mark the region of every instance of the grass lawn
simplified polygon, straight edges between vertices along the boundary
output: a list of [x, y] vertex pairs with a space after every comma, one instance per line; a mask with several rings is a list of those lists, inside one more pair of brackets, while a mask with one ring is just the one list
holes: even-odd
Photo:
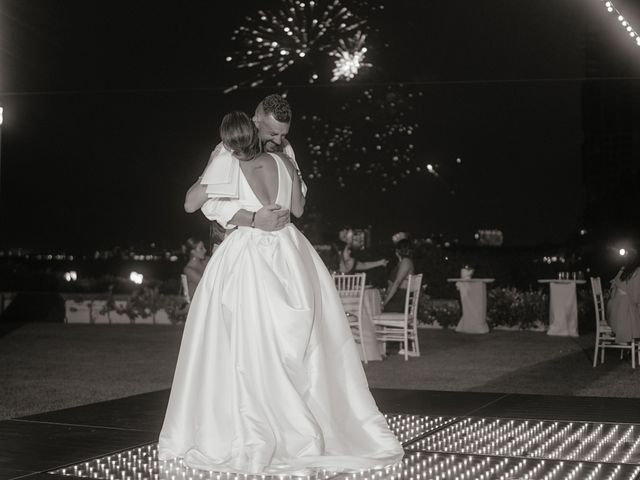
[[[170, 387], [183, 328], [176, 326], [125, 325], [73, 325], [32, 323], [5, 332], [0, 338], [0, 418], [4, 419], [163, 389]], [[391, 356], [382, 362], [370, 362], [365, 368], [371, 387], [391, 388], [624, 397], [640, 397], [640, 368], [632, 371], [629, 359], [620, 360], [618, 352], [609, 351], [604, 364], [592, 369], [593, 336], [589, 335], [575, 339], [549, 336], [538, 332], [497, 331], [484, 335], [469, 335], [434, 329], [420, 330], [421, 357], [404, 361], [402, 357]]]

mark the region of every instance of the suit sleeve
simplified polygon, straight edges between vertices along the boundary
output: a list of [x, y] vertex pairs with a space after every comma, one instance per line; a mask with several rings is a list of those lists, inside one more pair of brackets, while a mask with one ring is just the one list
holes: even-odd
[[211, 221], [216, 221], [226, 229], [231, 229], [236, 226], [228, 222], [233, 218], [232, 217], [242, 208], [237, 200], [226, 198], [213, 198], [207, 200], [201, 209], [202, 213]]

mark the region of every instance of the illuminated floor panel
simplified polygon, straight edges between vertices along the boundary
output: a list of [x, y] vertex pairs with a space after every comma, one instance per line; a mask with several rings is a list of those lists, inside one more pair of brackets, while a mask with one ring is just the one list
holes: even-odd
[[[519, 480], [636, 480], [640, 477], [640, 466], [604, 463], [576, 462], [536, 459], [523, 459], [503, 457], [416, 452], [410, 452], [401, 464], [384, 470], [368, 471], [352, 474], [337, 474], [329, 472], [321, 472], [314, 476], [305, 478], [316, 480]], [[184, 466], [179, 462], [159, 462], [155, 457], [156, 444], [153, 444], [59, 470], [53, 473], [81, 477], [114, 480], [290, 480], [300, 478], [287, 475], [276, 477], [256, 475], [241, 475], [194, 470]]]
[[484, 480], [636, 480], [640, 477], [640, 466], [575, 462], [568, 462], [548, 460], [528, 459], [418, 452], [407, 453], [401, 465], [382, 471], [369, 471], [356, 474], [340, 475], [335, 479], [356, 480]]
[[467, 417], [440, 430], [408, 446], [410, 450], [502, 456], [631, 464], [640, 464], [640, 425], [529, 420]]
[[[408, 451], [402, 464], [383, 470], [346, 474], [322, 471], [310, 478], [317, 480], [564, 480], [640, 480], [640, 425], [523, 420], [471, 417], [432, 417], [417, 415], [386, 415], [392, 429]], [[157, 444], [154, 443], [67, 467], [50, 473], [108, 480], [241, 480], [292, 479], [289, 475], [276, 477], [244, 475], [194, 470], [183, 465], [181, 461], [164, 462], [157, 459]]]
[[385, 417], [391, 429], [399, 441], [405, 446], [431, 432], [444, 426], [457, 421], [458, 417], [432, 416], [418, 415], [388, 414]]

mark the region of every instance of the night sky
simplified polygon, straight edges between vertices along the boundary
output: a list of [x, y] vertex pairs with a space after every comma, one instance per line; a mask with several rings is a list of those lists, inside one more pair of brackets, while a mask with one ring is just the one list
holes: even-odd
[[[351, 176], [344, 188], [338, 187], [331, 165], [324, 165], [322, 180], [309, 179], [308, 208], [325, 230], [373, 225], [374, 241], [401, 229], [419, 235], [441, 232], [470, 244], [477, 228], [503, 229], [507, 246], [563, 242], [583, 226], [585, 194], [581, 178], [581, 89], [585, 68], [584, 37], [590, 30], [604, 31], [610, 51], [629, 65], [629, 76], [640, 77], [640, 51], [598, 0], [398, 0], [385, 3], [384, 15], [374, 14], [369, 20], [377, 30], [367, 57], [374, 65], [350, 82], [308, 84], [303, 75], [289, 74], [281, 87], [271, 85], [224, 94], [223, 89], [246, 77], [223, 59], [234, 51], [231, 32], [259, 7], [267, 9], [279, 2], [236, 2], [192, 1], [163, 6], [151, 1], [0, 0], [0, 101], [5, 109], [2, 133], [0, 208], [0, 246], [78, 249], [154, 242], [173, 247], [192, 235], [206, 235], [207, 223], [202, 215], [183, 213], [184, 192], [200, 173], [218, 139], [217, 129], [223, 114], [232, 109], [251, 111], [262, 97], [272, 92], [286, 93], [295, 113], [290, 134], [303, 174], [312, 170], [306, 140], [310, 130], [303, 118], [317, 114], [331, 122], [343, 120], [340, 107], [369, 87], [382, 92], [389, 84], [412, 96], [412, 115], [417, 121], [415, 165], [437, 164], [442, 177], [415, 173], [383, 193], [373, 181]], [[616, 0], [616, 6], [640, 28], [640, 6], [631, 0]]]

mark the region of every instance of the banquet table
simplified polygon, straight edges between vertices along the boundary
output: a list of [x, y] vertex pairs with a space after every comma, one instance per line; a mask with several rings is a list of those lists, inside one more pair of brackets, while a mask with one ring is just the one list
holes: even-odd
[[489, 327], [486, 320], [487, 298], [486, 292], [487, 284], [495, 280], [491, 278], [448, 278], [447, 282], [455, 282], [456, 286], [459, 291], [462, 305], [462, 316], [456, 328], [457, 332], [464, 333], [481, 334], [489, 332]]
[[[375, 326], [373, 322], [373, 317], [381, 313], [381, 296], [380, 292], [377, 288], [365, 287], [362, 312], [362, 323], [361, 341], [364, 347], [368, 361], [382, 361], [381, 344], [376, 339], [375, 330]], [[361, 360], [364, 360], [362, 348], [358, 343], [358, 350]], [[345, 304], [345, 310], [350, 312], [350, 310], [343, 300], [343, 304]]]
[[578, 323], [577, 302], [576, 285], [586, 283], [586, 280], [566, 279], [541, 279], [537, 281], [544, 284], [548, 283], [550, 287], [549, 316], [549, 327], [547, 333], [549, 335], [578, 337]]

